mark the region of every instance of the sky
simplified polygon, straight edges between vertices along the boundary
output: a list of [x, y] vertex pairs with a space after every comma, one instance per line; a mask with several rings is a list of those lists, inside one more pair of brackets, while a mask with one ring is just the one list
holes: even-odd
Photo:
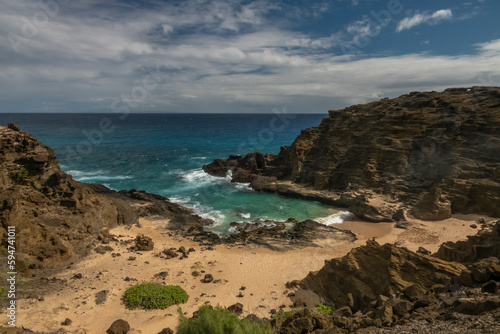
[[143, 0], [0, 0], [0, 112], [93, 112], [118, 113], [126, 109], [140, 113], [162, 112], [269, 113], [275, 108], [284, 108], [291, 113], [325, 113], [330, 110], [418, 91], [442, 90], [449, 87], [500, 86], [500, 0], [313, 0], [272, 1], [258, 0], [181, 0], [177, 1]]

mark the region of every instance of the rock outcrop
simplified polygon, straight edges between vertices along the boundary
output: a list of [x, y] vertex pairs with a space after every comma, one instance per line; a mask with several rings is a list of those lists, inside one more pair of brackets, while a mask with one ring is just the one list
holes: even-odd
[[429, 290], [433, 285], [447, 283], [454, 277], [458, 277], [467, 268], [458, 263], [444, 261], [433, 257], [415, 253], [403, 248], [398, 247], [391, 244], [380, 245], [374, 241], [368, 241], [366, 245], [352, 250], [343, 258], [326, 261], [325, 266], [317, 272], [311, 273], [304, 279], [304, 283], [313, 291], [325, 299], [327, 303], [339, 306], [350, 306], [353, 311], [365, 310], [377, 303], [380, 296], [417, 295], [419, 289], [424, 291]]
[[203, 219], [193, 215], [192, 211], [169, 201], [163, 197], [135, 190], [116, 192], [101, 185], [83, 183], [76, 181], [69, 175], [61, 171], [53, 150], [39, 142], [36, 138], [22, 131], [13, 123], [7, 127], [0, 127], [0, 232], [3, 236], [9, 226], [14, 226], [17, 234], [16, 243], [16, 252], [18, 253], [17, 270], [22, 272], [27, 269], [26, 258], [30, 257], [29, 263], [35, 268], [43, 264], [56, 263], [86, 254], [92, 249], [97, 238], [102, 240], [109, 237], [108, 229], [121, 224], [132, 224], [138, 222], [138, 217], [156, 215], [172, 218], [172, 224], [185, 227], [191, 224], [203, 224]]
[[[291, 282], [286, 288], [301, 287], [293, 295], [318, 294], [330, 308], [330, 313], [324, 313], [329, 309], [324, 306], [309, 305], [309, 309], [297, 311], [287, 316], [287, 320], [278, 317], [271, 321], [274, 331], [280, 333], [351, 333], [355, 332], [370, 333], [434, 332], [451, 333], [474, 332], [497, 333], [500, 329], [497, 319], [500, 314], [500, 297], [498, 293], [500, 280], [499, 239], [500, 222], [481, 223], [483, 230], [476, 235], [469, 237], [467, 241], [445, 243], [435, 255], [431, 256], [415, 252], [389, 244], [382, 246], [373, 241], [368, 241], [366, 245], [352, 250], [344, 257], [324, 262], [325, 266], [317, 272], [311, 272], [303, 281]], [[452, 260], [463, 262], [459, 263], [440, 259], [436, 256]]]
[[318, 200], [330, 204], [346, 207], [359, 216], [371, 221], [393, 221], [392, 215], [402, 207], [408, 209], [417, 219], [438, 220], [450, 217], [450, 213], [478, 213], [500, 217], [500, 156], [497, 151], [500, 146], [500, 89], [496, 87], [448, 88], [443, 92], [415, 92], [393, 99], [384, 99], [368, 104], [351, 106], [342, 110], [332, 110], [318, 127], [303, 130], [290, 147], [283, 147], [278, 155], [251, 153], [245, 157], [231, 156], [226, 161], [217, 160], [203, 167], [206, 172], [218, 176], [224, 176], [231, 170], [233, 182], [250, 182], [254, 189]]

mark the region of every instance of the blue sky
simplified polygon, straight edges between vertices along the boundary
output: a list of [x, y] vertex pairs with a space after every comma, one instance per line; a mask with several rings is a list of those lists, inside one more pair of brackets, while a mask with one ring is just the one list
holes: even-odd
[[133, 112], [233, 112], [266, 113], [285, 106], [290, 113], [319, 113], [385, 97], [395, 97], [409, 92], [481, 85], [500, 85], [500, 1], [492, 0], [374, 0], [290, 1], [186, 0], [182, 1], [68, 0], [0, 0], [0, 112], [118, 112], [127, 108]]

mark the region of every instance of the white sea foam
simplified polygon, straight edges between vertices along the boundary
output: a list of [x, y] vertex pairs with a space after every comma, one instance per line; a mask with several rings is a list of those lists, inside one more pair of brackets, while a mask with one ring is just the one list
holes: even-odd
[[75, 180], [79, 181], [90, 182], [90, 181], [94, 182], [111, 181], [115, 181], [131, 179], [134, 177], [130, 176], [125, 176], [121, 175], [115, 176], [98, 175], [94, 176], [90, 176], [74, 177]]
[[79, 177], [85, 177], [99, 175], [103, 173], [103, 171], [102, 170], [92, 171], [87, 171], [73, 170], [69, 170], [65, 173], [72, 175], [74, 178]]
[[238, 215], [243, 218], [248, 219], [252, 218], [251, 217], [251, 213], [239, 213]]
[[188, 204], [190, 200], [188, 197], [180, 197], [172, 196], [174, 197], [169, 197], [169, 200], [174, 203], [181, 204]]
[[220, 182], [220, 178], [211, 175], [205, 172], [201, 169], [195, 169], [189, 171], [181, 176], [184, 180], [190, 183], [196, 183], [197, 185], [211, 183], [216, 183]]
[[348, 219], [352, 217], [353, 215], [351, 212], [347, 211], [341, 211], [334, 214], [324, 217], [313, 219], [316, 221], [327, 226], [335, 224], [339, 224]]

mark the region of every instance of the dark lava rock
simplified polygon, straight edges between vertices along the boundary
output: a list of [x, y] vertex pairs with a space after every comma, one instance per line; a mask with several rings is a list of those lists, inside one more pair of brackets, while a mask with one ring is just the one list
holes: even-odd
[[200, 281], [203, 283], [209, 283], [213, 281], [214, 279], [212, 275], [210, 274], [206, 274], [204, 278]]
[[235, 303], [227, 308], [229, 310], [234, 313], [238, 315], [241, 315], [243, 311], [243, 304], [239, 303]]
[[498, 286], [496, 282], [494, 281], [490, 281], [482, 285], [481, 290], [482, 292], [491, 293], [496, 293], [498, 290]]
[[129, 332], [130, 330], [130, 326], [127, 321], [121, 319], [117, 319], [119, 320], [114, 321], [107, 331], [105, 332], [108, 334], [125, 334]]
[[151, 238], [141, 234], [137, 236], [135, 240], [135, 246], [136, 250], [141, 251], [149, 251], [153, 250], [154, 246], [154, 243]]
[[17, 124], [15, 123], [8, 123], [7, 127], [10, 129], [14, 130], [15, 131], [21, 131]]
[[68, 318], [67, 318], [60, 324], [64, 326], [68, 326], [72, 324], [72, 320]]
[[163, 330], [157, 333], [158, 334], [174, 334], [174, 331], [172, 329], [168, 328], [163, 328], [165, 329], [161, 329]]
[[179, 256], [177, 255], [179, 254], [175, 251], [171, 249], [165, 249], [164, 251], [163, 249], [163, 254], [165, 254], [168, 260], [169, 259]]

